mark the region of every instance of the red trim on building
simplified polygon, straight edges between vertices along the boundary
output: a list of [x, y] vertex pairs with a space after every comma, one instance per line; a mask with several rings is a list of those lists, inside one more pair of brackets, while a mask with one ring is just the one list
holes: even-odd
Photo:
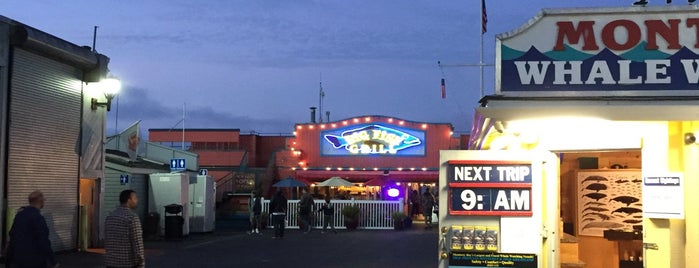
[[352, 182], [359, 183], [365, 183], [370, 180], [378, 180], [402, 182], [436, 182], [439, 177], [439, 172], [435, 170], [433, 171], [390, 171], [386, 176], [383, 171], [356, 171], [322, 170], [296, 170], [294, 177], [306, 179], [313, 182], [320, 182], [334, 176], [337, 176]]

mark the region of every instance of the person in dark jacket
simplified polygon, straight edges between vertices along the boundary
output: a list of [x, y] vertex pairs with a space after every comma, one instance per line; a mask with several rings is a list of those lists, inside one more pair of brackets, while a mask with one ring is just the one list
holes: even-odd
[[29, 206], [22, 207], [17, 213], [9, 234], [10, 240], [8, 250], [8, 260], [11, 264], [9, 267], [31, 268], [58, 267], [59, 265], [54, 256], [49, 238], [49, 230], [44, 217], [40, 214], [40, 210], [44, 207], [45, 199], [42, 191], [34, 191], [28, 196]]
[[261, 227], [261, 223], [260, 219], [262, 210], [262, 199], [261, 195], [257, 190], [251, 194], [250, 203], [250, 209], [252, 216], [251, 225], [251, 229], [250, 233], [255, 233], [259, 234]]
[[287, 208], [288, 202], [284, 196], [280, 188], [272, 198], [270, 202], [270, 208], [272, 216], [273, 225], [275, 230], [275, 234], [273, 238], [283, 238], [284, 234], [285, 222]]
[[425, 191], [422, 196], [422, 210], [426, 225], [425, 228], [432, 228], [432, 220], [433, 206], [435, 205], [435, 201], [434, 197], [431, 192], [429, 187], [426, 187]]
[[327, 196], [326, 195], [325, 202], [318, 211], [322, 211], [324, 216], [323, 231], [320, 233], [324, 233], [328, 226], [329, 225], [334, 233], [337, 234], [337, 231], [335, 230], [334, 219], [334, 215], [335, 209], [333, 205], [329, 196]]
[[301, 199], [299, 203], [299, 213], [301, 221], [303, 225], [304, 233], [310, 232], [312, 228], [311, 223], [311, 214], [313, 210], [314, 202], [313, 197], [309, 194], [307, 189], [303, 188], [303, 193]]

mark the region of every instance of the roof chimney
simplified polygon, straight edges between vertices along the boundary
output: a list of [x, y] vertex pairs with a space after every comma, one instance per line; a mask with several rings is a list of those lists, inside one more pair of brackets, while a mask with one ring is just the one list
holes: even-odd
[[310, 107], [311, 113], [311, 123], [316, 123], [316, 107]]

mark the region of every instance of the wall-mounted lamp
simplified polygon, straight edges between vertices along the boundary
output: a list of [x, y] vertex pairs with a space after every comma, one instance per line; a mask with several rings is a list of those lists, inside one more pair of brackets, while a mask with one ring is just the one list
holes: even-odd
[[687, 145], [692, 144], [696, 142], [696, 136], [691, 132], [684, 134], [684, 141], [685, 145]]
[[115, 78], [107, 78], [102, 80], [98, 83], [98, 87], [103, 91], [105, 96], [107, 100], [106, 102], [99, 102], [96, 97], [91, 99], [91, 109], [96, 110], [98, 106], [106, 106], [107, 111], [111, 111], [111, 101], [116, 95], [119, 91], [121, 87], [121, 81]]

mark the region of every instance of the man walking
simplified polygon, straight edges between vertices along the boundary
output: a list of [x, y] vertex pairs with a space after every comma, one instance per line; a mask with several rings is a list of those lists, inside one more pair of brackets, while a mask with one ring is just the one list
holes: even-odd
[[57, 267], [60, 265], [56, 262], [49, 238], [49, 230], [44, 217], [40, 214], [40, 210], [44, 207], [45, 199], [42, 191], [33, 191], [28, 197], [29, 206], [23, 207], [17, 212], [9, 234], [10, 238], [8, 250], [8, 261], [12, 264], [7, 267], [16, 267], [25, 268], [36, 267]]
[[108, 215], [105, 221], [105, 256], [104, 258], [106, 267], [145, 267], [144, 249], [142, 235], [142, 230], [139, 218], [132, 210], [136, 208], [138, 204], [138, 200], [135, 191], [131, 190], [125, 190], [120, 193], [119, 199], [121, 205], [119, 206]]
[[310, 217], [313, 210], [314, 201], [312, 196], [308, 192], [308, 191], [305, 187], [302, 192], [303, 193], [301, 199], [299, 203], [299, 213], [304, 229], [304, 233], [307, 233], [311, 231], [311, 219]]

